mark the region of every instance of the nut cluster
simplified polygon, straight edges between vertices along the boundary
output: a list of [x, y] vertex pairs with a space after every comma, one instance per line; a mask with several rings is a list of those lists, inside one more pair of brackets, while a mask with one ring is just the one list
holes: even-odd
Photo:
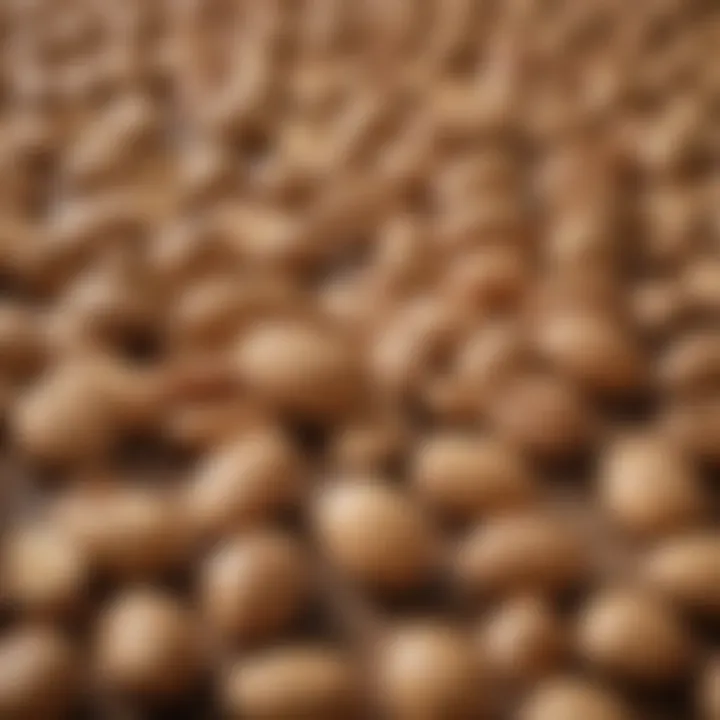
[[148, 717], [266, 720], [505, 720], [720, 720], [720, 5], [710, 0], [507, 0], [169, 0], [9, 0], [0, 4], [0, 418], [5, 436], [0, 462], [0, 719], [5, 720]]

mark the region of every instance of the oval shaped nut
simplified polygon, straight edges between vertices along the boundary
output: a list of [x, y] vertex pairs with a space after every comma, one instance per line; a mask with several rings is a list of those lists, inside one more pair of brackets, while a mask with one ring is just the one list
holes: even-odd
[[102, 612], [98, 621], [95, 650], [97, 671], [102, 684], [109, 691], [123, 695], [160, 698], [176, 696], [192, 690], [202, 665], [202, 654], [192, 614], [174, 598], [153, 590], [135, 589], [121, 594]]
[[311, 590], [312, 580], [308, 557], [298, 542], [286, 534], [275, 531], [261, 531], [230, 540], [223, 544], [208, 558], [203, 569], [201, 586], [205, 618], [221, 637], [250, 641], [275, 635], [289, 626], [307, 606]]
[[75, 653], [66, 640], [54, 631], [43, 627], [32, 626], [11, 631], [0, 641], [0, 716], [9, 720], [32, 720], [39, 718], [58, 720], [67, 717], [79, 694], [79, 683]]
[[714, 655], [708, 661], [700, 677], [700, 681], [697, 688], [696, 708], [699, 713], [700, 720], [720, 720], [720, 655]]
[[521, 250], [511, 245], [498, 245], [488, 247], [470, 254], [466, 253], [459, 254], [457, 260], [451, 263], [442, 280], [440, 292], [452, 303], [468, 312], [499, 312], [518, 306], [526, 290], [528, 270], [526, 261]]
[[259, 432], [250, 434], [209, 454], [201, 463], [191, 479], [185, 498], [189, 514], [197, 530], [208, 536], [219, 535], [227, 531], [258, 525], [297, 505], [305, 491], [305, 475], [300, 459], [291, 445], [279, 434], [272, 432]]
[[518, 715], [518, 720], [577, 720], [581, 717], [585, 720], [633, 720], [634, 715], [620, 698], [610, 691], [589, 681], [572, 677], [563, 677], [547, 681], [534, 690], [521, 706]]
[[658, 369], [658, 380], [666, 390], [683, 395], [700, 394], [719, 387], [720, 379], [720, 331], [699, 331], [675, 341], [660, 358]]
[[153, 578], [176, 568], [187, 558], [192, 543], [192, 535], [182, 508], [174, 497], [161, 491], [142, 487], [99, 486], [79, 488], [68, 492], [59, 498], [53, 509], [54, 520], [80, 547], [92, 566], [114, 578], [129, 579]]
[[667, 441], [661, 437], [645, 436], [632, 436], [620, 440], [606, 449], [600, 468], [599, 487], [600, 502], [608, 516], [617, 526], [632, 534], [640, 536], [661, 536], [695, 526], [702, 519], [706, 502], [699, 479], [685, 457]]
[[458, 548], [455, 570], [461, 585], [473, 594], [496, 596], [523, 593], [555, 594], [576, 586], [584, 580], [588, 571], [588, 557], [582, 538], [566, 521], [546, 515], [524, 513], [516, 515], [490, 519], [470, 532]]
[[351, 423], [336, 434], [332, 442], [330, 454], [337, 467], [345, 472], [370, 473], [382, 472], [395, 461], [402, 458], [409, 443], [408, 431], [401, 419], [392, 416], [388, 417], [381, 417], [364, 420], [360, 419]]
[[545, 600], [531, 596], [521, 596], [507, 601], [494, 610], [479, 628], [476, 638], [479, 651], [491, 670], [496, 676], [513, 681], [533, 681], [554, 673], [568, 656], [569, 644], [566, 629]]
[[224, 694], [225, 706], [230, 717], [246, 720], [284, 720], [291, 717], [301, 720], [333, 720], [340, 717], [356, 718], [359, 703], [356, 671], [351, 660], [338, 650], [321, 646], [292, 646], [272, 649], [238, 662], [232, 669], [227, 679]]
[[651, 280], [638, 285], [633, 291], [630, 303], [631, 315], [637, 327], [644, 333], [652, 337], [664, 336], [675, 327], [686, 309], [686, 302], [676, 281], [672, 280]]
[[720, 395], [711, 394], [672, 405], [667, 410], [663, 419], [663, 427], [674, 441], [693, 458], [716, 465], [720, 462]]
[[643, 382], [646, 376], [645, 362], [636, 339], [617, 323], [598, 313], [585, 313], [564, 311], [541, 319], [536, 334], [538, 347], [541, 353], [550, 360], [560, 372], [572, 378], [592, 392], [605, 393], [622, 393], [634, 390]]
[[460, 384], [466, 389], [467, 393], [477, 397], [478, 402], [484, 409], [500, 384], [516, 374], [527, 369], [530, 357], [529, 349], [519, 326], [510, 322], [496, 322], [484, 326], [469, 336], [459, 349], [454, 368]]
[[24, 375], [37, 369], [41, 364], [44, 358], [46, 350], [41, 324], [36, 314], [24, 306], [8, 304], [0, 309], [0, 366], [11, 375]]
[[289, 306], [296, 310], [302, 299], [287, 279], [270, 273], [258, 273], [251, 278], [244, 278], [241, 284], [235, 275], [211, 275], [190, 283], [182, 292], [175, 307], [170, 310], [170, 330], [174, 339], [180, 347], [191, 349], [200, 347], [204, 348], [220, 346], [236, 338], [241, 329], [258, 322], [259, 318], [288, 311]]
[[79, 544], [65, 533], [49, 524], [39, 523], [12, 530], [4, 539], [0, 556], [0, 585], [3, 593], [12, 605], [19, 607], [22, 612], [43, 617], [62, 617], [78, 610], [86, 599], [89, 588], [89, 572], [88, 559]]
[[680, 290], [685, 301], [691, 309], [709, 313], [718, 313], [720, 309], [720, 261], [714, 257], [701, 257], [689, 263], [680, 279]]
[[414, 486], [427, 502], [442, 513], [456, 518], [471, 519], [502, 512], [527, 505], [532, 502], [536, 492], [532, 476], [518, 452], [503, 443], [489, 438], [447, 432], [437, 434], [421, 441], [415, 454], [412, 473]]
[[428, 520], [412, 500], [396, 489], [364, 481], [333, 484], [320, 492], [313, 509], [313, 525], [322, 550], [335, 567], [354, 581], [383, 590], [401, 590], [416, 587], [426, 581], [435, 568], [436, 558], [435, 536]]
[[592, 437], [594, 422], [589, 408], [575, 389], [564, 380], [553, 376], [526, 375], [509, 382], [501, 393], [494, 398], [489, 412], [491, 421], [499, 435], [524, 450], [540, 457], [554, 458], [575, 453], [585, 447]]
[[682, 608], [706, 616], [720, 618], [720, 533], [706, 532], [668, 540], [652, 550], [646, 558], [642, 569], [642, 573], [650, 587], [669, 600]]
[[578, 648], [584, 658], [595, 667], [620, 679], [649, 684], [662, 684], [682, 676], [688, 671], [693, 655], [693, 648], [688, 635], [676, 617], [660, 599], [647, 593], [630, 589], [604, 590], [589, 600], [579, 617], [577, 631]]
[[179, 345], [191, 347], [206, 344], [214, 345], [225, 342], [237, 334], [239, 322], [238, 313], [242, 312], [245, 295], [241, 286], [232, 279], [213, 278], [208, 280], [201, 280], [183, 291], [176, 306], [171, 310], [172, 314], [170, 321], [172, 333]]
[[465, 634], [453, 628], [430, 623], [410, 625], [393, 630], [382, 644], [375, 666], [376, 683], [380, 703], [389, 717], [399, 720], [458, 718], [476, 718], [487, 702], [483, 669], [471, 642]]
[[44, 462], [53, 463], [67, 463], [93, 458], [103, 453], [111, 443], [116, 428], [110, 400], [95, 372], [84, 363], [69, 363], [40, 378], [18, 401], [11, 420], [15, 439], [20, 447], [28, 454]]
[[431, 372], [433, 363], [450, 349], [457, 334], [457, 322], [447, 308], [432, 297], [423, 297], [402, 307], [386, 322], [382, 324], [371, 343], [368, 360], [371, 376], [380, 388], [391, 393], [403, 394], [417, 389]]
[[359, 390], [358, 370], [350, 349], [343, 340], [317, 328], [297, 322], [274, 321], [261, 324], [241, 339], [236, 354], [238, 372], [249, 387], [281, 411], [313, 418], [326, 419], [345, 412], [352, 404]]

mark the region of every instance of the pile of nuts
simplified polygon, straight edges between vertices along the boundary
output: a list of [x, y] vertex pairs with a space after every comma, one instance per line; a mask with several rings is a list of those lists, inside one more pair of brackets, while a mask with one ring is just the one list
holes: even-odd
[[0, 719], [11, 720], [150, 718], [276, 720], [720, 720], [720, 4], [715, 0], [20, 0], [0, 2], [0, 466]]

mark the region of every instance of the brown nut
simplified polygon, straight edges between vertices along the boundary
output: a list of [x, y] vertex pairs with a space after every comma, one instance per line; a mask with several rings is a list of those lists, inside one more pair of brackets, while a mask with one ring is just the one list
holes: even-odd
[[637, 388], [645, 378], [644, 360], [634, 338], [610, 318], [597, 314], [566, 311], [542, 319], [536, 335], [540, 352], [552, 362], [560, 372], [572, 378], [591, 391], [601, 393], [623, 393]]
[[53, 463], [77, 461], [96, 457], [107, 449], [112, 440], [116, 427], [109, 398], [94, 366], [83, 362], [67, 364], [54, 370], [41, 378], [20, 400], [14, 413], [13, 424], [15, 438], [21, 448], [30, 455], [43, 461]]
[[567, 636], [560, 620], [553, 612], [548, 603], [540, 598], [529, 596], [521, 596], [507, 601], [494, 610], [478, 629], [477, 640], [479, 651], [493, 673], [498, 677], [512, 681], [533, 681], [554, 673], [566, 658], [569, 649]]
[[458, 549], [455, 569], [461, 585], [474, 594], [503, 595], [522, 593], [554, 594], [575, 586], [583, 580], [588, 570], [585, 546], [574, 527], [562, 519], [540, 514], [521, 514], [490, 519], [470, 532]]
[[513, 378], [528, 367], [530, 360], [529, 349], [518, 324], [510, 322], [497, 322], [484, 325], [465, 340], [458, 350], [453, 367], [455, 377], [468, 405], [474, 409], [486, 413], [491, 402], [504, 386], [505, 382]]
[[247, 641], [269, 637], [284, 630], [306, 607], [311, 588], [311, 575], [307, 557], [298, 542], [288, 535], [274, 531], [261, 531], [229, 541], [219, 547], [207, 561], [202, 575], [202, 592], [205, 617], [220, 636]]
[[499, 435], [505, 437], [507, 441], [535, 455], [551, 458], [574, 453], [584, 448], [592, 436], [593, 424], [589, 409], [574, 388], [561, 379], [552, 376], [528, 375], [508, 383], [504, 392], [494, 398], [489, 414]]
[[651, 684], [661, 684], [683, 676], [689, 668], [693, 653], [691, 642], [684, 628], [663, 602], [652, 595], [634, 589], [604, 590], [590, 600], [580, 615], [577, 632], [579, 650], [587, 661], [601, 670], [621, 679]]
[[702, 673], [697, 691], [697, 701], [696, 705], [700, 720], [720, 720], [720, 656], [715, 655], [710, 658]]
[[256, 434], [261, 429], [271, 430], [276, 423], [266, 409], [231, 395], [217, 398], [212, 397], [206, 401], [191, 402], [186, 405], [181, 405], [175, 410], [167, 414], [163, 429], [171, 441], [185, 447], [211, 452], [220, 446], [231, 442], [244, 434]]
[[720, 394], [711, 394], [687, 400], [681, 403], [669, 407], [666, 413], [663, 425], [669, 435], [689, 456], [709, 463], [716, 464], [720, 463]]
[[291, 445], [280, 435], [274, 432], [258, 432], [249, 434], [234, 442], [222, 447], [205, 458], [195, 472], [186, 495], [188, 512], [200, 532], [210, 536], [262, 523], [297, 505], [304, 492], [304, 474], [300, 461]]
[[357, 388], [357, 370], [349, 349], [343, 341], [318, 328], [294, 322], [266, 322], [251, 330], [240, 342], [236, 356], [237, 366], [241, 377], [252, 390], [282, 411], [306, 417], [324, 419], [344, 412], [353, 401]]
[[683, 537], [667, 540], [652, 550], [644, 561], [642, 573], [651, 588], [682, 608], [710, 617], [720, 618], [720, 533], [696, 533]]
[[661, 437], [645, 436], [631, 436], [619, 440], [608, 448], [601, 464], [599, 494], [601, 503], [609, 517], [619, 527], [630, 533], [642, 536], [664, 535], [692, 527], [702, 519], [705, 505], [705, 500], [700, 483], [687, 459], [668, 442]]
[[700, 257], [696, 260], [691, 262], [685, 269], [680, 279], [680, 293], [691, 310], [703, 312], [712, 315], [720, 312], [720, 262], [715, 257]]
[[667, 391], [683, 395], [698, 395], [718, 388], [720, 380], [720, 332], [704, 331], [687, 335], [673, 343], [660, 359], [658, 370], [658, 380]]
[[449, 302], [468, 312], [483, 313], [501, 312], [517, 307], [523, 296], [527, 285], [527, 271], [525, 259], [519, 249], [510, 245], [499, 244], [487, 247], [472, 254], [460, 252], [456, 261], [450, 265], [443, 279], [440, 292], [448, 298]]
[[22, 306], [8, 305], [0, 308], [0, 366], [4, 371], [14, 375], [25, 375], [34, 371], [41, 365], [45, 354], [45, 344], [39, 319], [33, 312]]
[[170, 309], [170, 329], [174, 340], [179, 347], [189, 349], [222, 347], [237, 337], [239, 331], [258, 322], [263, 317], [288, 311], [299, 303], [299, 294], [287, 279], [271, 273], [258, 273], [240, 283], [236, 276], [227, 274], [226, 268], [223, 274], [200, 278], [184, 287], [176, 305]]
[[66, 534], [51, 525], [40, 522], [34, 525], [22, 526], [4, 538], [0, 563], [0, 585], [3, 593], [12, 604], [32, 615], [60, 617], [78, 610], [82, 605], [88, 591], [89, 569], [86, 556], [81, 547]]
[[117, 177], [118, 173], [131, 167], [142, 157], [141, 143], [147, 140], [157, 125], [157, 110], [147, 102], [137, 97], [127, 97], [118, 101], [107, 109], [105, 114], [92, 124], [92, 132], [84, 133], [76, 146], [70, 148], [65, 161], [65, 169], [71, 182], [79, 186], [96, 185]]
[[457, 334], [457, 320], [447, 307], [433, 297], [421, 297], [403, 306], [381, 325], [372, 342], [369, 353], [369, 364], [372, 377], [380, 388], [390, 393], [404, 394], [416, 391], [433, 371], [433, 365], [447, 352]]
[[634, 289], [630, 302], [630, 309], [633, 320], [642, 332], [652, 337], [667, 335], [677, 324], [682, 317], [686, 306], [681, 290], [675, 280], [651, 280], [639, 285]]
[[100, 485], [96, 487], [79, 487], [61, 496], [54, 507], [54, 517], [59, 526], [78, 544], [92, 565], [113, 578], [150, 578], [177, 568], [188, 555], [192, 539], [188, 522], [175, 498], [163, 491], [149, 488]]
[[585, 680], [569, 677], [549, 680], [538, 687], [522, 705], [518, 715], [518, 720], [576, 720], [581, 717], [587, 720], [630, 720], [634, 717], [623, 701], [608, 690]]
[[412, 500], [397, 490], [387, 486], [358, 480], [328, 486], [320, 492], [313, 508], [313, 521], [316, 534], [323, 550], [333, 565], [352, 580], [384, 590], [400, 590], [415, 587], [427, 580], [435, 565], [435, 539], [429, 522]]
[[224, 692], [226, 707], [230, 717], [251, 720], [284, 720], [291, 717], [301, 720], [333, 720], [339, 717], [355, 718], [358, 709], [357, 679], [351, 661], [342, 653], [329, 647], [315, 646], [292, 646], [272, 649], [240, 661], [230, 672]]
[[453, 628], [430, 623], [416, 624], [394, 630], [382, 644], [375, 669], [379, 701], [389, 718], [400, 720], [455, 718], [476, 718], [486, 703], [483, 672], [478, 656], [466, 635]]
[[156, 591], [138, 589], [129, 591], [119, 596], [103, 612], [98, 622], [96, 642], [96, 658], [98, 673], [102, 684], [111, 691], [125, 695], [145, 697], [163, 697], [179, 695], [191, 690], [201, 667], [201, 651], [192, 615], [174, 599]]
[[422, 497], [434, 508], [447, 515], [464, 519], [473, 519], [506, 511], [529, 504], [536, 494], [532, 476], [517, 452], [500, 442], [488, 438], [445, 432], [429, 437], [418, 446], [414, 461], [413, 482]]
[[361, 419], [351, 423], [336, 434], [332, 442], [330, 453], [336, 466], [344, 472], [367, 473], [371, 474], [385, 471], [394, 461], [402, 458], [409, 440], [407, 430], [399, 418], [381, 416], [377, 418]]
[[75, 653], [66, 640], [54, 631], [43, 627], [30, 626], [12, 631], [0, 641], [0, 715], [9, 720], [35, 720], [40, 718], [57, 719], [65, 718], [77, 698], [79, 687]]

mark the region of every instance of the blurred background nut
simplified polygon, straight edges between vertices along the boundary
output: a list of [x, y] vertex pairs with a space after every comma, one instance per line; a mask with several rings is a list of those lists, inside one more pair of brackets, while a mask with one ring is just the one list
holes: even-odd
[[682, 395], [699, 394], [716, 389], [720, 384], [720, 332], [706, 331], [682, 336], [672, 344], [664, 354], [660, 356], [658, 370], [659, 381], [669, 392]]
[[415, 456], [413, 478], [415, 488], [431, 507], [444, 514], [470, 520], [509, 511], [530, 504], [536, 495], [533, 477], [516, 451], [493, 439], [446, 432], [420, 439]]
[[10, 720], [30, 720], [40, 717], [59, 720], [67, 716], [79, 697], [80, 689], [75, 653], [67, 641], [55, 631], [41, 626], [28, 626], [14, 630], [0, 640], [0, 714]]
[[684, 536], [666, 540], [651, 550], [644, 562], [643, 573], [652, 588], [682, 609], [686, 609], [712, 618], [720, 616], [720, 534], [709, 531], [705, 533], [697, 532]]
[[483, 671], [480, 661], [466, 635], [454, 628], [431, 623], [417, 624], [391, 630], [389, 636], [382, 640], [375, 670], [381, 704], [390, 718], [401, 720], [423, 717], [430, 720], [448, 717], [467, 718], [477, 717], [486, 705]]
[[381, 390], [402, 396], [417, 390], [424, 380], [432, 374], [438, 364], [442, 366], [442, 362], [457, 335], [457, 319], [447, 307], [433, 298], [422, 297], [402, 306], [380, 326], [369, 348], [369, 368], [373, 380]]
[[599, 499], [610, 519], [625, 531], [640, 536], [661, 536], [692, 527], [701, 522], [707, 507], [701, 483], [692, 465], [683, 454], [660, 436], [626, 436], [607, 448], [601, 464], [599, 483]]
[[538, 457], [552, 459], [575, 454], [585, 448], [593, 436], [594, 422], [590, 408], [574, 387], [561, 377], [533, 372], [513, 379], [505, 387], [505, 391], [494, 398], [489, 411], [491, 420], [500, 436], [525, 451]]
[[624, 702], [611, 691], [588, 681], [571, 677], [550, 680], [539, 686], [523, 704], [518, 716], [520, 720], [571, 720], [582, 717], [592, 720], [630, 720], [634, 716]]
[[363, 481], [347, 481], [321, 489], [317, 497], [313, 509], [313, 520], [316, 534], [321, 547], [331, 563], [350, 580], [382, 590], [405, 590], [419, 587], [431, 578], [438, 558], [433, 529], [428, 519], [412, 499], [396, 489]]
[[157, 124], [157, 114], [154, 108], [142, 98], [130, 96], [119, 100], [108, 108], [93, 127], [93, 131], [84, 135], [76, 146], [69, 149], [64, 165], [70, 180], [73, 184], [86, 187], [90, 184], [97, 185], [117, 178], [117, 173], [142, 160], [152, 138], [152, 133]]
[[522, 512], [517, 514], [493, 518], [471, 530], [459, 546], [456, 562], [456, 571], [460, 584], [473, 594], [497, 596], [527, 592], [552, 595], [576, 586], [585, 580], [589, 571], [587, 551], [575, 528], [565, 520], [538, 512]]
[[526, 290], [527, 263], [521, 252], [516, 248], [504, 245], [486, 247], [472, 253], [459, 254], [457, 260], [451, 263], [445, 274], [440, 292], [444, 293], [451, 303], [455, 303], [469, 313], [492, 314], [507, 312], [518, 306]]
[[186, 693], [192, 690], [202, 666], [202, 653], [193, 616], [182, 604], [172, 597], [155, 591], [141, 589], [128, 591], [120, 595], [102, 612], [98, 622], [96, 641], [96, 663], [100, 681], [113, 692], [144, 698], [162, 698]]
[[250, 655], [233, 666], [228, 676], [224, 691], [225, 703], [229, 716], [253, 720], [281, 720], [288, 717], [295, 717], [305, 720], [329, 720], [341, 716], [351, 718], [358, 716], [358, 679], [351, 659], [342, 651], [320, 645], [278, 647], [264, 651], [257, 655]]
[[720, 461], [720, 393], [686, 400], [669, 406], [661, 420], [662, 426], [667, 432], [669, 437], [692, 458], [716, 466]]
[[555, 673], [568, 658], [570, 645], [567, 631], [548, 603], [540, 598], [529, 596], [520, 596], [506, 601], [493, 610], [480, 625], [477, 632], [477, 646], [492, 675], [513, 682], [531, 682]]
[[697, 709], [702, 720], [717, 720], [720, 716], [720, 658], [712, 656], [703, 671], [698, 688]]
[[567, 311], [544, 319], [537, 331], [538, 344], [541, 352], [563, 373], [579, 382], [591, 391], [602, 393], [625, 393], [634, 390], [645, 381], [646, 373], [641, 351], [631, 335], [608, 317]]
[[220, 546], [206, 562], [202, 577], [203, 602], [207, 619], [222, 637], [237, 638], [245, 642], [272, 636], [288, 627], [307, 606], [310, 595], [312, 574], [305, 551], [293, 537], [276, 532], [262, 531], [230, 540]]
[[225, 532], [264, 523], [297, 506], [305, 492], [305, 472], [295, 450], [279, 432], [260, 430], [216, 448], [203, 459], [191, 478], [185, 494], [188, 515], [199, 532], [210, 537], [221, 535]]
[[46, 359], [47, 348], [43, 332], [42, 316], [24, 305], [6, 304], [0, 310], [0, 365], [5, 373], [11, 376], [26, 376], [40, 368]]
[[665, 336], [676, 327], [682, 318], [687, 304], [683, 296], [682, 290], [676, 281], [672, 280], [651, 280], [635, 286], [630, 301], [630, 312], [636, 324], [647, 336], [652, 338]]
[[680, 277], [680, 291], [684, 299], [692, 310], [698, 311], [716, 317], [720, 309], [720, 262], [711, 255], [698, 257], [687, 265]]
[[490, 322], [469, 333], [461, 342], [454, 359], [452, 372], [469, 406], [484, 413], [488, 408], [495, 394], [500, 392], [506, 381], [510, 381], [532, 364], [533, 358], [519, 323], [509, 322]]
[[75, 462], [101, 456], [111, 445], [117, 426], [117, 419], [114, 415], [112, 401], [97, 365], [92, 362], [77, 361], [65, 363], [50, 370], [37, 381], [20, 399], [14, 411], [12, 420], [14, 435], [19, 446], [30, 456], [44, 462]]
[[153, 578], [175, 570], [188, 558], [193, 537], [183, 510], [173, 495], [161, 488], [136, 487], [98, 482], [94, 485], [80, 485], [61, 494], [51, 509], [54, 519], [82, 550], [91, 565], [116, 580]]
[[89, 593], [89, 565], [81, 547], [66, 534], [51, 525], [41, 521], [30, 525], [23, 525], [9, 532], [3, 540], [0, 564], [0, 587], [5, 598], [24, 613], [52, 618], [62, 618], [83, 609]]
[[236, 356], [238, 373], [251, 389], [280, 411], [309, 419], [329, 419], [351, 408], [358, 390], [358, 371], [351, 351], [341, 338], [333, 337], [320, 328], [295, 322], [276, 321], [259, 324], [239, 340]]
[[613, 677], [643, 684], [657, 685], [683, 677], [690, 669], [693, 658], [692, 643], [684, 627], [663, 602], [652, 595], [629, 589], [609, 590], [602, 591], [588, 601], [579, 618], [577, 642], [581, 653], [589, 663]]
[[402, 462], [411, 439], [409, 430], [402, 418], [397, 418], [391, 415], [386, 418], [381, 412], [379, 418], [372, 417], [366, 420], [361, 417], [336, 432], [329, 452], [334, 464], [343, 471], [366, 472], [371, 474], [384, 471]]

